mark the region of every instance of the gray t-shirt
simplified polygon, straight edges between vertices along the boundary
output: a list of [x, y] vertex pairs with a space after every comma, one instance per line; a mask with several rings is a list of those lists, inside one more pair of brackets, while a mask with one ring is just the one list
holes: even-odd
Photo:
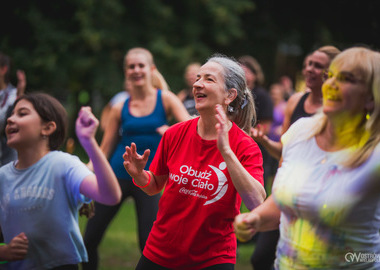
[[7, 263], [8, 269], [45, 269], [67, 264], [77, 264], [83, 261], [87, 261], [87, 255], [78, 224], [78, 211], [82, 203], [90, 201], [80, 193], [80, 185], [83, 179], [92, 173], [77, 157], [60, 151], [52, 151], [28, 168], [19, 170], [15, 168], [16, 160], [0, 168], [0, 225], [3, 231], [5, 243], [8, 243], [21, 232], [25, 233], [29, 241], [29, 247], [26, 259], [21, 261]]

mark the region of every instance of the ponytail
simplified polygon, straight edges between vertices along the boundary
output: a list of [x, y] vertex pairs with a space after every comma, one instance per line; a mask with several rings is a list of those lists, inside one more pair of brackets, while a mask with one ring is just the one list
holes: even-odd
[[219, 64], [223, 67], [224, 71], [225, 86], [225, 90], [228, 91], [233, 88], [237, 90], [237, 97], [231, 103], [228, 107], [227, 111], [227, 115], [231, 121], [235, 122], [242, 130], [249, 134], [251, 127], [255, 124], [256, 120], [256, 114], [255, 107], [252, 94], [248, 88], [246, 82], [245, 73], [240, 64], [234, 59], [220, 54], [216, 54], [209, 59], [208, 62], [214, 62]]
[[228, 107], [233, 109], [227, 109], [227, 113], [230, 119], [236, 123], [239, 127], [249, 134], [251, 127], [255, 125], [256, 121], [256, 113], [255, 106], [252, 93], [247, 87], [244, 90], [242, 95], [238, 95], [236, 99]]

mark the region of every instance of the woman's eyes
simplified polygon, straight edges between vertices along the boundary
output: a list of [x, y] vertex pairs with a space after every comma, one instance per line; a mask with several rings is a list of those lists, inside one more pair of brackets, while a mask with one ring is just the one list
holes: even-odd
[[356, 83], [357, 81], [353, 75], [349, 73], [343, 73], [341, 72], [336, 75], [330, 71], [329, 70], [327, 78], [328, 77], [329, 78], [336, 77], [336, 80], [340, 82], [345, 82]]

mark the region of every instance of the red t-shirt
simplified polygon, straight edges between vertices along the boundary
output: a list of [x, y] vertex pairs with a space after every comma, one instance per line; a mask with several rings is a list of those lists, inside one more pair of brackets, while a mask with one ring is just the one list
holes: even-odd
[[[239, 214], [242, 200], [234, 187], [224, 161], [216, 145], [216, 140], [204, 140], [197, 133], [198, 117], [175, 125], [165, 132], [150, 167], [152, 173], [159, 176], [168, 175], [168, 180], [164, 191], [159, 203], [159, 209], [156, 220], [148, 238], [143, 254], [150, 260], [164, 267], [175, 269], [198, 269], [217, 264], [228, 263], [236, 264], [236, 239], [233, 230], [234, 217]], [[229, 140], [231, 148], [246, 170], [258, 181], [263, 184], [262, 156], [257, 144], [234, 123], [229, 132]]]

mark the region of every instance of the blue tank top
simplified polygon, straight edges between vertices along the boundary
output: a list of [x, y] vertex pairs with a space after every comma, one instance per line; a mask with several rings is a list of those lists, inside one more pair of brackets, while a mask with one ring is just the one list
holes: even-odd
[[130, 146], [133, 141], [136, 145], [138, 154], [142, 155], [146, 149], [150, 149], [150, 155], [147, 163], [145, 169], [148, 170], [151, 162], [156, 152], [159, 143], [161, 139], [161, 135], [157, 133], [156, 129], [161, 126], [167, 124], [167, 120], [161, 97], [161, 90], [158, 90], [156, 104], [154, 111], [150, 115], [139, 117], [132, 116], [129, 110], [129, 97], [124, 103], [121, 114], [121, 137], [110, 159], [111, 166], [117, 178], [120, 179], [131, 180], [131, 176], [126, 171], [123, 165], [124, 159], [122, 157], [125, 151], [125, 146]]

